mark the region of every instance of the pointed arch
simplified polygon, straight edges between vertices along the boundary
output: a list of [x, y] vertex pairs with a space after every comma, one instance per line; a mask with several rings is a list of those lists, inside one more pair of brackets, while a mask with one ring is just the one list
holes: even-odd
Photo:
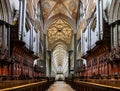
[[119, 11], [120, 5], [120, 1], [118, 0], [112, 0], [112, 2], [110, 10], [110, 15], [109, 24], [116, 22], [118, 20], [120, 20], [119, 14], [120, 12]]
[[10, 5], [9, 0], [0, 0], [0, 5], [1, 9], [0, 14], [1, 18], [0, 19], [1, 21], [5, 21], [7, 23], [11, 24], [12, 22], [11, 9]]
[[56, 20], [56, 19], [60, 18], [67, 22], [68, 22], [72, 29], [75, 34], [76, 32], [76, 24], [75, 20], [73, 20], [66, 16], [62, 14], [58, 14], [54, 16], [47, 20], [46, 24], [44, 26], [44, 33], [46, 34], [47, 33], [47, 29], [50, 25], [50, 24]]

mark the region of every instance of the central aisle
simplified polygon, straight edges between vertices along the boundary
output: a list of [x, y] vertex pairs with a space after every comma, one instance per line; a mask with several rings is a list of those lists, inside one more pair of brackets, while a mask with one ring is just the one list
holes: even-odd
[[48, 90], [49, 91], [76, 91], [72, 89], [69, 85], [62, 81], [58, 81], [56, 82], [52, 85], [50, 87]]

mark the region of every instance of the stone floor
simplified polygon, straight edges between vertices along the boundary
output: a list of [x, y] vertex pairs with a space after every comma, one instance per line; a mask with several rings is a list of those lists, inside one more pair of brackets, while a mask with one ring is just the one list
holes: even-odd
[[47, 91], [76, 91], [72, 89], [69, 85], [62, 81], [58, 81], [56, 82], [52, 85], [50, 87]]

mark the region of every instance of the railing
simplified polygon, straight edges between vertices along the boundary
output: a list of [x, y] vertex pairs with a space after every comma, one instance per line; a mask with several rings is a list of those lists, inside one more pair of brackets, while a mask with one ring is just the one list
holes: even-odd
[[75, 89], [77, 91], [120, 91], [120, 87], [111, 86], [100, 84], [99, 84], [88, 82], [76, 80], [66, 80], [66, 81], [70, 86], [71, 84], [71, 87]]
[[0, 91], [44, 91], [48, 89], [50, 85], [55, 81], [53, 80], [42, 80], [44, 81], [36, 82], [32, 83], [18, 86], [8, 88], [2, 89], [0, 89]]

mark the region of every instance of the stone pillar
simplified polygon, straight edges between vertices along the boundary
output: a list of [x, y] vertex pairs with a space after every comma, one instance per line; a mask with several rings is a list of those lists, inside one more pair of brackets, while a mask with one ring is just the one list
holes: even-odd
[[24, 39], [22, 39], [23, 37], [23, 31], [25, 30], [25, 26], [26, 16], [26, 0], [20, 0], [19, 11], [19, 39], [22, 40]]
[[22, 29], [21, 31], [22, 21], [22, 7], [23, 5], [22, 0], [19, 0], [19, 40], [23, 37], [20, 35], [22, 35], [21, 33]]
[[103, 38], [103, 0], [100, 0], [100, 37], [102, 41]]
[[32, 29], [31, 27], [30, 32], [29, 41], [30, 39], [29, 44], [30, 45], [29, 48], [32, 52], [33, 48], [33, 38], [34, 40], [33, 36], [34, 26], [32, 24]]
[[8, 55], [10, 58], [10, 24], [8, 27], [8, 39], [7, 37], [8, 43]]
[[5, 40], [6, 42], [5, 38], [6, 40], [5, 36], [6, 38], [5, 33], [5, 29], [6, 31], [5, 27], [5, 23], [3, 26], [3, 31], [2, 44], [2, 52], [4, 52], [5, 46]]
[[99, 33], [99, 40], [102, 40], [103, 36], [103, 1], [101, 0], [97, 0], [97, 25]]
[[49, 56], [49, 76], [51, 76], [51, 51], [47, 51]]
[[118, 25], [116, 23], [116, 27], [117, 35], [117, 50], [119, 46], [119, 32]]
[[43, 76], [46, 76], [46, 35], [44, 33], [44, 55], [43, 68], [43, 73], [44, 71]]
[[74, 76], [76, 74], [77, 68], [77, 63], [76, 58], [77, 56], [76, 54], [77, 50], [76, 52], [77, 44], [77, 34], [74, 34]]
[[113, 36], [114, 40], [114, 47], [117, 48], [118, 48], [118, 31], [117, 24], [114, 26], [113, 33], [114, 31], [113, 35], [114, 37]]
[[69, 57], [68, 55], [68, 72], [70, 75], [71, 65], [71, 59], [70, 58], [73, 51], [74, 50], [70, 50], [68, 53]]
[[100, 39], [100, 9], [99, 6], [100, 8], [99, 4], [99, 0], [97, 0], [97, 26], [99, 33], [99, 41]]
[[32, 48], [31, 43], [32, 45], [31, 38], [32, 34], [32, 30], [30, 30], [29, 42], [29, 47], [30, 51]]
[[111, 45], [109, 46], [111, 46], [110, 51], [112, 51], [113, 41], [113, 27], [111, 25], [110, 36], [110, 41]]
[[71, 61], [70, 57], [70, 53], [69, 51], [68, 63], [68, 72], [69, 76], [70, 74], [71, 62], [69, 61]]
[[88, 31], [87, 29], [88, 33], [88, 50], [91, 50], [91, 31], [89, 22], [88, 20], [87, 25]]

